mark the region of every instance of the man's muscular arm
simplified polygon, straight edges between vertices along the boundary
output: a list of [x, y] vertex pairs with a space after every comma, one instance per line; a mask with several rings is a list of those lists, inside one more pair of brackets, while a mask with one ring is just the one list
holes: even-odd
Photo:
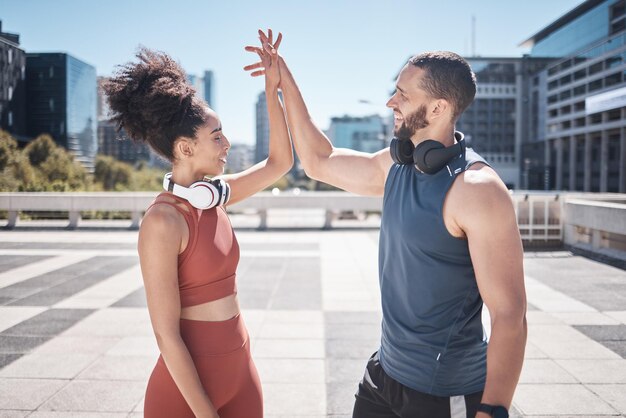
[[[487, 352], [487, 378], [482, 402], [493, 405], [500, 405], [510, 408], [514, 392], [518, 382], [522, 367], [527, 335], [526, 310], [526, 299], [523, 269], [523, 249], [512, 202], [507, 189], [494, 171], [489, 167], [481, 165], [472, 168], [463, 174], [455, 188], [458, 193], [454, 199], [457, 203], [452, 211], [457, 222], [467, 236], [472, 262], [475, 270], [477, 282], [481, 296], [491, 315], [491, 335]], [[479, 413], [477, 417], [488, 417], [483, 413]]]

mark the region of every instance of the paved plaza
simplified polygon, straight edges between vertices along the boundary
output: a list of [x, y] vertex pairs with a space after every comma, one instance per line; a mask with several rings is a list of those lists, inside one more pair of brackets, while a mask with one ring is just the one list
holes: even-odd
[[[147, 311], [136, 249], [137, 232], [118, 228], [101, 229], [84, 226], [75, 232], [52, 227], [36, 228], [19, 225], [15, 231], [0, 231], [0, 418], [13, 417], [142, 417], [143, 398], [147, 380], [158, 354]], [[374, 228], [349, 228], [324, 231], [313, 229], [276, 229], [259, 233], [234, 219], [241, 248], [241, 261], [238, 271], [239, 298], [252, 341], [252, 351], [263, 383], [266, 417], [350, 417], [355, 391], [368, 358], [378, 347], [381, 317], [377, 273], [378, 230]], [[626, 272], [564, 251], [527, 253], [525, 260], [529, 333], [523, 372], [515, 396], [512, 417], [603, 417], [626, 416]]]

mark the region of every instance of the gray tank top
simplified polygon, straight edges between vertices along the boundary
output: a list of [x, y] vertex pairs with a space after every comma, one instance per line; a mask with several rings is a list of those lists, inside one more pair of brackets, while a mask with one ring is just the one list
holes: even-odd
[[392, 165], [385, 186], [379, 246], [379, 274], [383, 315], [381, 344], [379, 352], [380, 362], [385, 372], [400, 383], [415, 390], [437, 396], [454, 396], [483, 391], [486, 378], [486, 341], [481, 321], [482, 301], [478, 290], [467, 241], [451, 236], [444, 223], [442, 211], [445, 197], [456, 177], [473, 164], [486, 161], [471, 149], [467, 149], [465, 157], [459, 156], [434, 175], [423, 174], [412, 165]]

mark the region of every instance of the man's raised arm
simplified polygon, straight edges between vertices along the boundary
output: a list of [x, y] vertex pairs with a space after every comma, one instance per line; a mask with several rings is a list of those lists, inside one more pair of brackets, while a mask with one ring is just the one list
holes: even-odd
[[[386, 177], [392, 162], [388, 148], [374, 153], [359, 152], [351, 149], [335, 148], [329, 140], [313, 122], [294, 78], [282, 57], [279, 57], [281, 84], [287, 117], [288, 124], [296, 151], [308, 176], [315, 179], [357, 194], [379, 196], [383, 194]], [[266, 49], [271, 49], [276, 47], [263, 32], [259, 31], [262, 46]], [[244, 68], [248, 71], [258, 67], [257, 63]], [[281, 43], [278, 39], [276, 44]]]

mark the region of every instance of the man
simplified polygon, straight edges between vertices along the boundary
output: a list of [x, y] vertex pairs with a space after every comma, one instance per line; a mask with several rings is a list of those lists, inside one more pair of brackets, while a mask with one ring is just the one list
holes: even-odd
[[[492, 168], [476, 153], [464, 147], [463, 135], [455, 130], [455, 122], [474, 98], [476, 90], [475, 76], [465, 60], [452, 52], [432, 52], [414, 56], [402, 69], [397, 79], [395, 92], [386, 105], [394, 111], [394, 132], [398, 139], [388, 148], [372, 154], [336, 148], [313, 123], [294, 79], [283, 59], [279, 59], [281, 82], [289, 126], [297, 153], [307, 174], [313, 178], [357, 194], [384, 196], [379, 248], [379, 275], [383, 313], [381, 347], [370, 359], [356, 395], [353, 418], [388, 417], [506, 417], [521, 370], [526, 340], [526, 301], [523, 277], [523, 250], [512, 203], [506, 187]], [[491, 315], [491, 336], [488, 346], [483, 335], [481, 313], [483, 300]], [[271, 31], [266, 35], [259, 30], [262, 47], [275, 55], [282, 36], [273, 43]], [[249, 70], [262, 68], [261, 63], [245, 67]], [[264, 74], [262, 69], [252, 72], [253, 76]], [[259, 52], [257, 47], [246, 47], [248, 51]]]

